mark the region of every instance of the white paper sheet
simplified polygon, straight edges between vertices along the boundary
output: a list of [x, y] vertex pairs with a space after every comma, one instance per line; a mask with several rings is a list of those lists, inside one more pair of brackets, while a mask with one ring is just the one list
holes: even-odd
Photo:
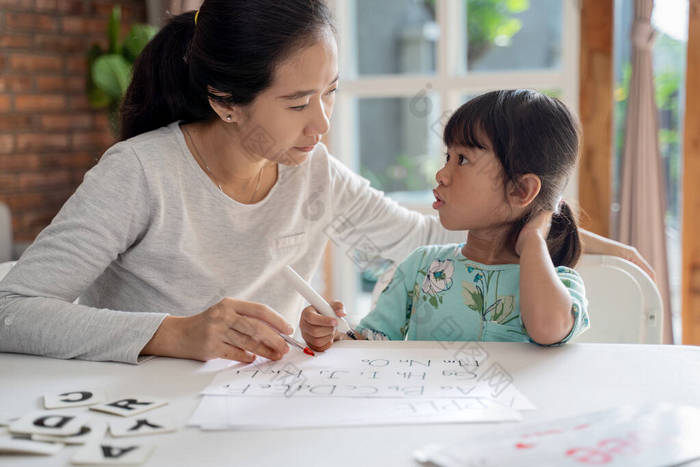
[[208, 396], [203, 396], [202, 401], [190, 420], [189, 425], [198, 426], [205, 430], [307, 428], [318, 427], [373, 425], [443, 423], [489, 422], [515, 421], [522, 420], [519, 412], [499, 404], [490, 399], [465, 398], [455, 399], [374, 399], [302, 398], [271, 398], [259, 397], [251, 398]]
[[249, 399], [257, 397], [290, 399], [295, 398], [332, 399], [349, 398], [373, 399], [378, 398], [425, 399], [489, 398], [503, 405], [518, 410], [534, 409], [533, 404], [515, 388], [513, 379], [499, 363], [478, 352], [479, 346], [475, 344], [473, 352], [428, 348], [384, 349], [354, 348], [350, 346], [333, 348], [312, 358], [300, 352], [289, 353], [283, 360], [275, 362], [266, 360], [247, 365], [241, 364], [233, 365], [217, 373], [212, 383], [201, 392], [206, 395], [231, 396]]
[[506, 430], [500, 428], [496, 436], [492, 433], [466, 439], [461, 443], [447, 446], [431, 445], [423, 447], [413, 454], [417, 461], [443, 467], [472, 466], [486, 467], [508, 465], [529, 466], [553, 465], [562, 466], [603, 465], [610, 467], [674, 465], [700, 457], [700, 408], [688, 406], [674, 406], [667, 403], [646, 407], [624, 407], [551, 421], [521, 424]]

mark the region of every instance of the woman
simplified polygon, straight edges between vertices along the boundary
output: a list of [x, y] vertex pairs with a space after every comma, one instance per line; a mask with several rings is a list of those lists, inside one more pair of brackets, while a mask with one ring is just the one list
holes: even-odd
[[[156, 36], [139, 57], [122, 109], [122, 141], [109, 149], [0, 285], [0, 350], [58, 357], [137, 362], [145, 354], [204, 360], [220, 357], [249, 363], [258, 355], [278, 360], [289, 349], [278, 332], [291, 333], [301, 310], [301, 299], [278, 275], [287, 263], [308, 279], [319, 263], [327, 238], [399, 261], [418, 245], [457, 242], [464, 233], [444, 231], [435, 217], [425, 217], [397, 206], [329, 155], [319, 138], [328, 131], [338, 77], [336, 44], [330, 13], [321, 0], [256, 1], [206, 0], [199, 11], [177, 16]], [[635, 250], [584, 232], [586, 251], [617, 254], [644, 263]]]

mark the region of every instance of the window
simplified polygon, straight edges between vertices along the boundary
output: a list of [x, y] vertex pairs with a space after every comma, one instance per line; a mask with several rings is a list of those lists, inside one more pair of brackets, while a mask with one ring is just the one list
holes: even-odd
[[[368, 179], [375, 188], [382, 190], [405, 206], [430, 214], [435, 172], [442, 163], [442, 129], [447, 117], [470, 96], [501, 88], [535, 88], [559, 97], [576, 112], [578, 107], [578, 61], [579, 13], [577, 0], [336, 0], [331, 2], [338, 23], [339, 62], [341, 81], [330, 139], [330, 151], [348, 166]], [[351, 258], [352, 254], [336, 246], [333, 253], [333, 289], [335, 297], [346, 304], [346, 309], [361, 316], [370, 311], [366, 290], [371, 290], [372, 277], [363, 276]], [[576, 198], [577, 182], [572, 179], [567, 189], [567, 197]]]

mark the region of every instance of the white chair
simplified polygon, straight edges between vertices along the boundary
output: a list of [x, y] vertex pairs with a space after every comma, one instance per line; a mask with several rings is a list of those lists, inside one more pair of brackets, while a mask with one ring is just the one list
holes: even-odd
[[[591, 326], [587, 331], [573, 339], [571, 342], [612, 343], [637, 343], [662, 344], [663, 306], [660, 294], [655, 284], [645, 272], [632, 263], [618, 257], [602, 255], [583, 255], [576, 269], [583, 279], [589, 304], [588, 308]], [[396, 269], [396, 265], [392, 265], [382, 274], [374, 288], [371, 302], [373, 308], [381, 292], [390, 281]]]
[[619, 257], [603, 255], [583, 255], [576, 269], [583, 279], [589, 304], [590, 329], [576, 338], [572, 342], [627, 343], [661, 344], [663, 337], [663, 305], [660, 294], [655, 284], [647, 274], [636, 265]]

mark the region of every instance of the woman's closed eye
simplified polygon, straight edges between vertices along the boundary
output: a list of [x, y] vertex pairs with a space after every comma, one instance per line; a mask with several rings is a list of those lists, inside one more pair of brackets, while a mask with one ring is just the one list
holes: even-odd
[[[298, 106], [294, 106], [288, 108], [295, 111], [301, 111], [305, 109], [308, 105], [308, 101], [307, 103]], [[337, 90], [337, 87], [326, 92], [324, 96], [330, 96], [334, 94]]]

